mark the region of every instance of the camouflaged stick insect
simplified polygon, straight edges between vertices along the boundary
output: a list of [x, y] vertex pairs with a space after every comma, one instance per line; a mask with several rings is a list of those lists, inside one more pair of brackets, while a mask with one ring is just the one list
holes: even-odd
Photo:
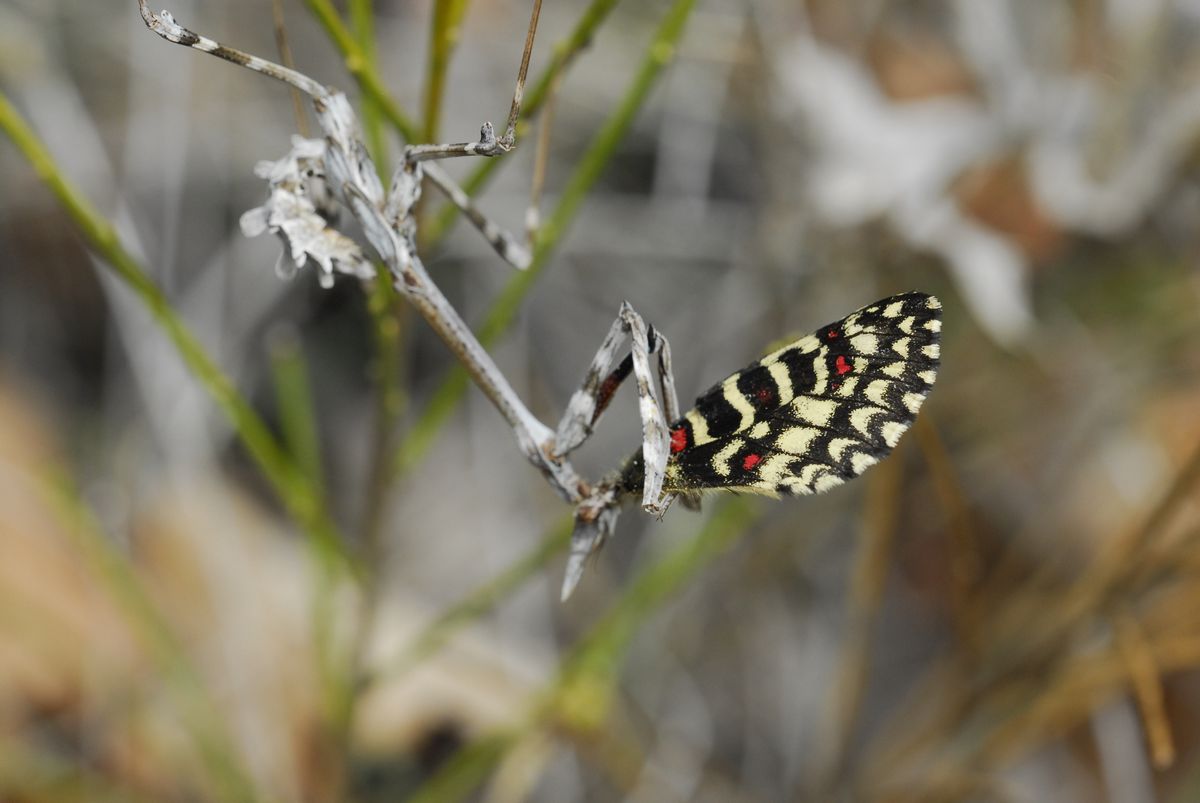
[[[520, 448], [564, 499], [576, 505], [576, 524], [562, 590], [564, 600], [580, 580], [586, 560], [611, 536], [623, 500], [640, 495], [644, 510], [661, 517], [677, 496], [692, 506], [701, 491], [730, 490], [777, 496], [819, 492], [852, 478], [890, 452], [915, 415], [937, 374], [941, 305], [931, 296], [915, 293], [884, 299], [849, 315], [735, 373], [700, 396], [693, 409], [680, 416], [667, 341], [625, 302], [554, 432], [529, 412], [477, 340], [427, 274], [415, 248], [412, 210], [420, 195], [423, 177], [430, 177], [481, 231], [501, 257], [519, 269], [528, 265], [528, 252], [475, 208], [464, 192], [431, 161], [458, 156], [496, 156], [510, 150], [540, 5], [536, 0], [505, 134], [497, 139], [490, 124], [484, 124], [478, 143], [410, 146], [385, 195], [345, 96], [295, 71], [221, 45], [177, 25], [168, 13], [154, 14], [139, 0], [144, 20], [159, 36], [209, 53], [286, 82], [311, 96], [324, 140], [294, 139], [293, 150], [280, 161], [261, 163], [255, 171], [270, 182], [269, 202], [243, 215], [242, 228], [250, 236], [269, 230], [281, 235], [297, 268], [312, 258], [326, 287], [338, 272], [369, 279], [375, 271], [357, 243], [326, 224], [337, 203], [349, 208], [404, 295], [437, 331], [513, 429]], [[634, 375], [644, 436], [642, 447], [617, 471], [592, 486], [582, 481], [567, 456], [589, 437], [621, 382]], [[626, 336], [631, 340], [628, 355], [610, 371]]]

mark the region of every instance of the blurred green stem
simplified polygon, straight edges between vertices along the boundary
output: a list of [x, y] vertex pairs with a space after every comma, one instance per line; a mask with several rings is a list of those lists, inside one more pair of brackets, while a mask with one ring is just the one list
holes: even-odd
[[371, 376], [376, 385], [375, 431], [372, 446], [371, 463], [360, 530], [365, 559], [373, 567], [382, 557], [381, 538], [387, 499], [395, 477], [393, 455], [399, 433], [399, 423], [407, 402], [400, 380], [404, 372], [402, 342], [407, 320], [407, 306], [400, 305], [388, 271], [380, 270], [370, 286], [368, 300], [375, 350]]
[[49, 499], [59, 511], [74, 546], [124, 613], [128, 622], [172, 691], [181, 709], [181, 722], [193, 740], [222, 800], [252, 802], [258, 798], [253, 782], [241, 763], [239, 754], [212, 697], [182, 644], [154, 604], [126, 557], [115, 549], [66, 477], [45, 477], [45, 489]]
[[393, 679], [412, 669], [425, 659], [434, 654], [459, 630], [475, 621], [521, 586], [548, 562], [567, 548], [573, 530], [574, 516], [569, 514], [556, 523], [545, 537], [527, 554], [506, 570], [445, 611], [432, 622], [374, 677], [365, 679], [366, 686], [385, 679]]
[[280, 332], [270, 341], [270, 357], [276, 402], [285, 444], [294, 462], [307, 477], [313, 488], [323, 488], [318, 426], [312, 398], [312, 387], [306, 362], [298, 339], [294, 331]]
[[[638, 627], [710, 563], [731, 548], [746, 531], [754, 514], [754, 505], [744, 497], [723, 497], [699, 533], [644, 569], [629, 584], [624, 593], [562, 662], [558, 678], [539, 696], [523, 729], [552, 729], [585, 736], [603, 726], [611, 708], [619, 672]], [[479, 785], [521, 738], [524, 731], [510, 731], [479, 740], [454, 757], [411, 799], [425, 803], [456, 800]]]
[[[558, 204], [541, 229], [534, 250], [532, 263], [527, 270], [514, 274], [496, 299], [477, 334], [478, 340], [486, 347], [491, 346], [509, 326], [529, 292], [548, 264], [550, 257], [573, 221], [582, 202], [607, 165], [663, 70], [672, 60], [695, 0], [676, 0], [664, 18], [647, 49], [643, 61], [620, 102], [592, 141], [563, 192]], [[401, 471], [420, 463], [467, 388], [467, 373], [460, 367], [455, 367], [439, 387], [398, 453], [397, 458]]]
[[263, 422], [207, 354], [174, 310], [162, 292], [123, 246], [115, 230], [82, 196], [59, 171], [52, 157], [2, 93], [0, 93], [0, 127], [15, 144], [66, 210], [89, 245], [107, 262], [119, 279], [134, 292], [176, 348], [181, 358], [221, 409], [251, 456], [263, 472], [290, 513], [303, 528], [322, 564], [331, 567], [343, 563], [353, 568], [353, 563], [322, 503], [323, 495], [288, 457]]
[[719, 500], [699, 533], [641, 571], [629, 584], [618, 601], [597, 623], [589, 634], [578, 643], [562, 664], [558, 680], [543, 697], [541, 718], [584, 732], [600, 727], [607, 716], [620, 669], [633, 637], [640, 626], [664, 603], [707, 567], [710, 562], [730, 549], [749, 527], [755, 510], [753, 503], [745, 497], [727, 496]]
[[[522, 103], [520, 117], [522, 121], [529, 120], [536, 115], [548, 98], [555, 83], [584, 48], [589, 45], [597, 29], [620, 0], [593, 0], [578, 21], [570, 34], [554, 46], [551, 62], [526, 93]], [[434, 219], [425, 235], [427, 244], [436, 245], [449, 230], [458, 217], [460, 209], [452, 204], [447, 202]], [[475, 194], [502, 164], [502, 159], [483, 159], [461, 186], [469, 194]]]
[[427, 68], [424, 109], [424, 123], [422, 139], [425, 143], [437, 143], [447, 70], [460, 36], [462, 20], [469, 5], [469, 0], [435, 0], [431, 23], [429, 60]]
[[343, 21], [330, 0], [305, 0], [306, 5], [324, 28], [343, 58], [345, 67], [361, 88], [365, 96], [372, 101], [406, 141], [417, 142], [418, 132], [416, 124], [410, 119], [400, 106], [388, 93], [378, 73], [372, 66], [370, 59]]
[[[385, 114], [376, 98], [368, 95], [361, 100], [362, 124], [367, 146], [375, 162], [379, 176], [387, 185], [391, 170], [382, 125]], [[374, 30], [373, 0], [349, 0], [348, 6], [354, 37], [357, 42], [366, 63], [366, 69], [378, 76], [378, 64]]]
[[[303, 353], [295, 333], [279, 333], [270, 345], [270, 355], [278, 409], [285, 442], [294, 463], [304, 473], [315, 493], [322, 494], [320, 504], [325, 508], [328, 501], [322, 481], [323, 473], [319, 442], [319, 431], [313, 403], [313, 391]], [[351, 684], [340, 664], [336, 651], [335, 626], [336, 597], [339, 575], [324, 564], [317, 566], [316, 591], [311, 601], [310, 619], [328, 711], [337, 712], [343, 708], [346, 689]]]

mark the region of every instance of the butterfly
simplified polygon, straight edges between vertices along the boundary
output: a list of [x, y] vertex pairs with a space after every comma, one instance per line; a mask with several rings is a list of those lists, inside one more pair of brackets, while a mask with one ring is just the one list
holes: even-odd
[[[915, 292], [884, 298], [771, 353], [713, 386], [696, 399], [695, 406], [670, 425], [670, 449], [662, 491], [693, 498], [697, 492], [726, 490], [778, 497], [822, 492], [854, 478], [888, 454], [909, 427], [936, 379], [940, 356], [941, 304], [934, 296]], [[640, 452], [627, 460], [618, 483], [623, 490], [634, 493], [643, 483], [644, 469]]]

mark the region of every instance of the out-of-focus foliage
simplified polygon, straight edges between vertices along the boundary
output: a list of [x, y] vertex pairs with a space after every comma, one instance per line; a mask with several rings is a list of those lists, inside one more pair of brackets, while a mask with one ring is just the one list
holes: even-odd
[[[286, 88], [149, 34], [130, 3], [16, 0], [0, 6], [0, 91], [49, 152], [49, 164], [117, 233], [86, 239], [7, 132], [0, 140], [0, 798], [7, 800], [455, 800], [482, 788], [487, 800], [1191, 801], [1200, 796], [1200, 617], [1200, 194], [1195, 158], [1200, 130], [1200, 6], [1193, 2], [698, 2], [678, 48], [649, 46], [672, 3], [569, 0], [545, 4], [526, 98], [544, 115], [548, 70], [570, 55], [554, 100], [542, 214], [562, 226], [534, 280], [515, 280], [471, 228], [449, 221], [433, 192], [424, 207], [425, 262], [465, 317], [494, 337], [497, 361], [537, 415], [554, 421], [624, 298], [670, 338], [685, 400], [779, 341], [895, 291], [934, 291], [946, 306], [941, 376], [916, 426], [893, 456], [858, 481], [820, 497], [782, 502], [712, 498], [701, 516], [676, 508], [659, 524], [629, 510], [569, 604], [557, 603], [568, 512], [521, 457], [502, 421], [477, 393], [446, 384], [454, 359], [385, 287], [276, 278], [277, 242], [243, 239], [236, 221], [265, 197], [252, 166], [285, 153], [297, 124]], [[283, 3], [296, 67], [361, 101], [371, 143], [395, 163], [398, 127], [463, 141], [506, 114], [530, 5], [512, 0], [349, 3], [344, 22], [331, 3]], [[500, 163], [446, 165], [474, 185], [484, 210], [515, 232], [523, 229], [537, 130]], [[276, 57], [270, 3], [182, 2], [168, 7], [183, 24], [254, 53]], [[624, 390], [578, 463], [597, 477], [639, 442], [634, 395]], [[669, 69], [636, 92], [645, 64], [674, 56]], [[127, 267], [145, 270], [168, 303], [131, 282]]]

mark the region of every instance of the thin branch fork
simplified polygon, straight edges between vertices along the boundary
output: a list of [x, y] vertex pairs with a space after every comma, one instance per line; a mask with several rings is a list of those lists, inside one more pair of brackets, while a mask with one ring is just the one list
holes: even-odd
[[497, 138], [492, 122], [485, 122], [481, 128], [479, 141], [475, 142], [432, 145], [411, 145], [406, 149], [405, 158], [411, 162], [466, 156], [479, 156], [494, 157], [510, 152], [516, 145], [516, 127], [519, 117], [533, 44], [540, 15], [542, 0], [535, 0], [528, 28], [517, 79], [504, 134]]
[[[420, 195], [421, 161], [408, 162], [400, 169], [386, 198], [371, 160], [361, 142], [357, 122], [344, 95], [299, 72], [221, 44], [179, 25], [167, 11], [153, 13], [145, 0], [138, 0], [140, 13], [148, 28], [168, 41], [197, 49], [289, 84], [312, 98], [317, 117], [325, 134], [325, 177], [361, 224], [370, 242], [393, 274], [396, 289], [412, 303], [460, 361], [477, 384], [513, 429], [521, 451], [543, 474], [563, 499], [577, 505], [589, 490], [568, 461], [553, 454], [554, 432], [527, 409], [476, 337], [429, 276], [415, 250], [412, 240], [411, 209]], [[541, 0], [537, 0], [517, 89], [521, 89]], [[452, 200], [463, 192], [441, 171], [430, 171], [438, 187], [454, 187], [458, 193], [449, 194]], [[518, 250], [505, 244], [502, 256]], [[449, 155], [473, 155], [465, 151]], [[301, 264], [307, 255], [301, 251]], [[513, 104], [519, 109], [519, 97]]]

